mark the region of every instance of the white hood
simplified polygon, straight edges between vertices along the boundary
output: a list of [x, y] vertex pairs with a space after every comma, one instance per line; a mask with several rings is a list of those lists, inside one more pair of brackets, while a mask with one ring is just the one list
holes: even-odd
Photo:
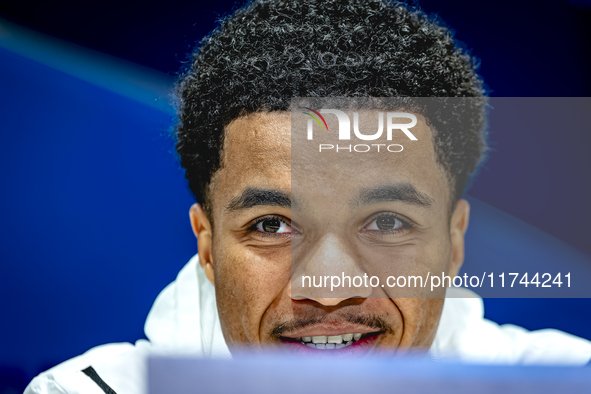
[[[147, 381], [146, 358], [151, 354], [167, 354], [222, 358], [231, 357], [223, 337], [218, 316], [213, 285], [208, 281], [195, 255], [179, 273], [176, 280], [164, 289], [156, 300], [145, 324], [145, 332], [151, 342], [140, 340], [134, 345], [128, 343], [103, 345], [92, 349], [82, 355], [67, 361], [39, 375], [27, 387], [25, 394], [104, 394], [103, 390], [83, 372], [90, 366], [115, 392], [122, 394], [145, 394]], [[470, 362], [516, 364], [560, 364], [585, 365], [591, 358], [591, 342], [556, 330], [542, 330], [530, 332], [520, 327], [509, 325], [500, 326], [483, 318], [483, 301], [467, 289], [448, 289], [448, 296], [460, 296], [468, 298], [446, 298], [439, 327], [430, 352], [434, 358], [449, 358]]]
[[222, 334], [216, 306], [214, 287], [206, 277], [198, 261], [198, 255], [195, 255], [179, 273], [175, 281], [168, 285], [159, 295], [156, 299], [146, 321], [144, 330], [155, 351], [177, 352], [195, 354], [205, 357], [226, 358], [231, 356]]

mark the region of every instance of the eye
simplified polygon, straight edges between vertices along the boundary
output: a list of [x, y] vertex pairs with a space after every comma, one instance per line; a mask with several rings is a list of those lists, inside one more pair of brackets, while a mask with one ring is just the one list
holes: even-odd
[[411, 225], [407, 222], [398, 217], [399, 216], [391, 212], [382, 212], [371, 217], [366, 225], [362, 229], [362, 231], [367, 232], [393, 233], [397, 233], [411, 228]]
[[254, 224], [250, 226], [249, 230], [255, 232], [266, 234], [285, 234], [296, 233], [298, 232], [291, 228], [291, 223], [286, 219], [281, 217], [273, 216], [268, 216], [257, 219]]

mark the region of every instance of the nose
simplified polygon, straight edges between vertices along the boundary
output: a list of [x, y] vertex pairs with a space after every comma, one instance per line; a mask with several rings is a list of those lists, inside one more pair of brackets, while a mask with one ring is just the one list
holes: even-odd
[[[292, 255], [292, 273], [289, 291], [292, 299], [297, 300], [312, 300], [322, 305], [329, 306], [334, 306], [349, 298], [367, 298], [371, 294], [372, 288], [364, 285], [367, 281], [355, 281], [355, 277], [362, 278], [367, 275], [359, 266], [354, 250], [348, 247], [346, 241], [334, 234], [327, 234], [310, 246], [305, 252], [297, 253], [297, 257]], [[361, 282], [361, 287], [353, 284]]]

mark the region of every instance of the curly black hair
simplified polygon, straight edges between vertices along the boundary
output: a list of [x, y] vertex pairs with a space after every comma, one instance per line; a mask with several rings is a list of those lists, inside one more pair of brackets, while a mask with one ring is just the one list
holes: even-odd
[[178, 122], [175, 127], [176, 149], [190, 189], [207, 210], [211, 177], [220, 167], [225, 127], [238, 117], [259, 111], [288, 111], [293, 97], [472, 97], [468, 105], [451, 106], [452, 110], [425, 114], [436, 131], [433, 138], [438, 160], [447, 171], [453, 202], [461, 197], [469, 178], [483, 158], [486, 150], [486, 92], [477, 70], [478, 64], [453, 36], [453, 32], [437, 19], [426, 14], [416, 6], [384, 0], [254, 0], [219, 22], [219, 26], [199, 43], [186, 68], [180, 75], [176, 88]]

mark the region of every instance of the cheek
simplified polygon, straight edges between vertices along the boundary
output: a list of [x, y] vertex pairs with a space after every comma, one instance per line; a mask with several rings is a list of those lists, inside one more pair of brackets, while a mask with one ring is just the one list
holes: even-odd
[[422, 238], [414, 243], [397, 248], [373, 250], [366, 253], [364, 267], [369, 276], [377, 276], [383, 286], [375, 293], [379, 297], [384, 296], [392, 299], [401, 298], [443, 297], [443, 288], [438, 288], [433, 294], [429, 285], [431, 276], [439, 276], [443, 273], [448, 273], [451, 259], [451, 244], [448, 238], [440, 234]]
[[416, 248], [416, 252], [414, 257], [416, 266], [424, 268], [425, 272], [429, 271], [431, 275], [438, 274], [442, 272], [447, 272], [451, 258], [452, 247], [447, 219], [442, 218], [437, 221], [437, 225], [431, 228], [428, 235], [424, 237], [420, 245]]
[[408, 298], [393, 300], [399, 309], [404, 321], [404, 334], [401, 343], [401, 347], [418, 347], [429, 348], [434, 340], [442, 310], [444, 301], [442, 298]]
[[[216, 297], [223, 332], [228, 345], [255, 344], [260, 343], [259, 332], [262, 317], [274, 300], [281, 295], [289, 282], [290, 274], [290, 250], [282, 252], [271, 253], [247, 247], [241, 244], [214, 245], [214, 266]], [[229, 235], [221, 239], [231, 239]]]

